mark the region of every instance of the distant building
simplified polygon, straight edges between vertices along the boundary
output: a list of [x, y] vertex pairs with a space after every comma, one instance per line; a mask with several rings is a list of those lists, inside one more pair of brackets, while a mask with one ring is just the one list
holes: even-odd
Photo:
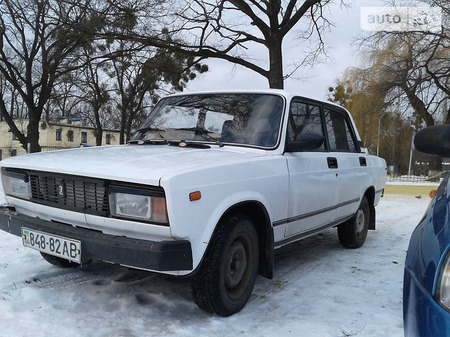
[[[91, 127], [82, 126], [79, 118], [61, 118], [50, 122], [42, 121], [40, 124], [39, 137], [39, 141], [42, 151], [49, 151], [61, 149], [75, 148], [82, 146], [96, 146], [95, 135], [95, 129]], [[0, 121], [0, 160], [17, 155], [21, 155], [26, 153], [21, 144], [13, 134], [5, 121]], [[120, 135], [119, 131], [111, 130], [103, 130], [103, 135], [102, 145], [114, 145], [119, 144]], [[22, 132], [26, 133], [28, 123], [27, 119], [15, 120], [16, 125]]]

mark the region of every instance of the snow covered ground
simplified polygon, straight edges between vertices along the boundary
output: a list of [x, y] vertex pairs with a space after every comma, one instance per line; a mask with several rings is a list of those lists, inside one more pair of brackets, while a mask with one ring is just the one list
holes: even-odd
[[168, 336], [302, 336], [308, 337], [367, 336], [403, 336], [402, 315], [402, 283], [405, 254], [411, 232], [421, 218], [430, 200], [427, 196], [417, 200], [414, 196], [398, 196], [386, 195], [377, 208], [377, 231], [371, 231], [364, 246], [357, 250], [343, 249], [338, 242], [336, 231], [331, 230], [278, 250], [275, 259], [275, 274], [272, 280], [258, 277], [252, 297], [243, 311], [229, 318], [208, 315], [196, 307], [190, 293], [189, 280], [130, 270], [126, 268], [102, 263], [92, 263], [75, 270], [61, 270], [46, 263], [36, 251], [22, 247], [20, 238], [0, 232], [0, 336], [64, 337], [72, 336], [123, 337]]

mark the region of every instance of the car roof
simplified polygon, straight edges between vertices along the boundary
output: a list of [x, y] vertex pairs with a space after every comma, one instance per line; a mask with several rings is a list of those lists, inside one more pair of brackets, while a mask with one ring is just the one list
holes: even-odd
[[309, 100], [313, 100], [321, 103], [328, 104], [344, 109], [346, 109], [342, 106], [330, 101], [309, 95], [303, 94], [300, 92], [298, 93], [282, 89], [245, 89], [241, 90], [233, 89], [228, 90], [219, 90], [197, 91], [177, 93], [171, 94], [164, 97], [172, 97], [192, 95], [218, 94], [274, 94], [282, 96], [289, 100], [295, 97], [301, 97]]

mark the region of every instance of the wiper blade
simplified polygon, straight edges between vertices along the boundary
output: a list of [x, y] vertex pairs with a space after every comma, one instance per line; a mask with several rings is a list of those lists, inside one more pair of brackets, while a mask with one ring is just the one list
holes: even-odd
[[164, 139], [157, 140], [153, 140], [145, 139], [143, 140], [132, 140], [128, 142], [128, 144], [147, 145], [164, 145], [168, 144], [168, 141]]
[[143, 128], [136, 130], [142, 132], [153, 131], [165, 131], [165, 129], [158, 128], [152, 127], [146, 127], [144, 128]]
[[196, 135], [198, 135], [202, 136], [203, 139], [214, 142], [216, 144], [222, 147], [224, 146], [220, 139], [215, 138], [209, 135], [210, 131], [207, 130], [207, 129], [195, 127], [191, 127], [187, 128], [177, 128], [173, 130], [190, 131], [194, 131]]
[[165, 140], [165, 137], [159, 132], [164, 132], [167, 130], [153, 127], [145, 127], [147, 128], [142, 128], [137, 130], [137, 131], [142, 133], [149, 132], [155, 132], [160, 138]]
[[167, 142], [169, 146], [187, 147], [194, 148], [200, 148], [204, 149], [211, 148], [209, 145], [199, 142], [195, 142], [183, 140], [175, 141], [176, 140], [171, 140]]

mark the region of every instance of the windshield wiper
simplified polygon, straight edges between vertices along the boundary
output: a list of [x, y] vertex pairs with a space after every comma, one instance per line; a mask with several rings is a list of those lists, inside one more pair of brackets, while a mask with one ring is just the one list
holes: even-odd
[[194, 148], [199, 148], [204, 149], [211, 148], [211, 146], [201, 142], [190, 141], [186, 140], [169, 140], [168, 143], [169, 146], [185, 147]]
[[224, 146], [220, 139], [215, 138], [209, 135], [210, 130], [209, 132], [207, 129], [195, 127], [191, 127], [187, 128], [177, 128], [173, 130], [190, 131], [194, 131], [195, 133], [195, 135], [199, 135], [202, 136], [203, 139], [214, 142], [215, 144], [221, 146], [219, 147], [223, 147]]
[[128, 141], [128, 144], [149, 145], [147, 144], [154, 145], [163, 145], [168, 144], [168, 141], [164, 139], [144, 139], [142, 140], [132, 140]]
[[165, 140], [165, 137], [159, 132], [164, 132], [167, 130], [153, 127], [145, 127], [147, 128], [142, 128], [137, 130], [138, 132], [145, 133], [150, 131], [151, 132], [155, 132], [161, 139]]

